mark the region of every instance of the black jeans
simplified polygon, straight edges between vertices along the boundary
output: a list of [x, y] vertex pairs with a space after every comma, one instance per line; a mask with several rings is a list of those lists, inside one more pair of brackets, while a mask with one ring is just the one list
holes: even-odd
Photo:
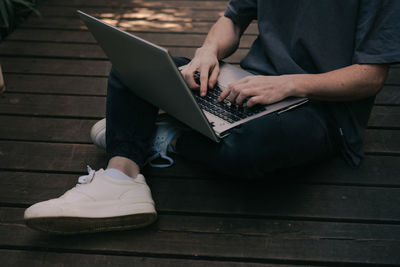
[[[269, 114], [236, 127], [231, 134], [217, 143], [194, 131], [184, 131], [177, 141], [176, 151], [186, 159], [199, 162], [205, 166], [227, 174], [251, 177], [262, 177], [275, 170], [299, 166], [331, 156], [337, 153], [337, 148], [334, 141], [336, 130], [323, 104], [316, 101], [311, 101], [305, 105], [281, 114]], [[107, 155], [108, 160], [115, 156], [121, 156], [129, 158], [142, 167], [148, 155], [155, 128], [155, 123], [158, 112], [158, 108], [138, 97], [128, 88], [123, 84], [116, 70], [112, 69], [108, 80], [106, 125]], [[178, 66], [188, 63], [188, 59], [180, 58], [173, 58]]]

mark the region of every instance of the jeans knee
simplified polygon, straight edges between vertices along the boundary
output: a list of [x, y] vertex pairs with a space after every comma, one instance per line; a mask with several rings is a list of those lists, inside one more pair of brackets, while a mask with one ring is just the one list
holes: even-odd
[[123, 82], [121, 77], [117, 70], [113, 67], [112, 67], [109, 74], [108, 81], [108, 90], [117, 90], [126, 89], [127, 87]]

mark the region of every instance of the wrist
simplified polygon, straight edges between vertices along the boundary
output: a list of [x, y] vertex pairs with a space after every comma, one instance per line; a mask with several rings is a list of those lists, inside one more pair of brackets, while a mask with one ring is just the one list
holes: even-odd
[[212, 55], [216, 57], [217, 57], [218, 53], [218, 50], [216, 46], [214, 45], [209, 44], [205, 44], [196, 50], [196, 54], [205, 54]]
[[289, 90], [290, 96], [301, 97], [309, 97], [310, 93], [309, 95], [310, 84], [312, 84], [312, 75], [306, 74], [294, 74], [296, 75], [292, 75], [292, 79], [290, 79], [289, 88]]

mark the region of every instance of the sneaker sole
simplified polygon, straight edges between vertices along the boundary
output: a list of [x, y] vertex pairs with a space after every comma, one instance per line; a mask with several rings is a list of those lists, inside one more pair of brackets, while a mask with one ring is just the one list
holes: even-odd
[[58, 234], [75, 234], [90, 233], [123, 230], [141, 228], [149, 225], [156, 221], [157, 217], [157, 213], [142, 213], [138, 214], [124, 216], [104, 218], [93, 218], [71, 217], [48, 217], [25, 219], [25, 222], [27, 226], [33, 229], [49, 233]]

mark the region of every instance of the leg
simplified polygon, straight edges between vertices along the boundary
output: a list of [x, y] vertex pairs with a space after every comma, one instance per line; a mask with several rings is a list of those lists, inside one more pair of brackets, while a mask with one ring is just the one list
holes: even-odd
[[60, 197], [35, 204], [27, 209], [24, 216], [26, 224], [32, 228], [43, 231], [62, 234], [81, 233], [138, 228], [153, 223], [157, 217], [152, 197], [144, 177], [140, 174], [140, 168], [144, 163], [153, 132], [158, 109], [134, 95], [121, 81], [117, 72], [113, 68], [109, 76], [107, 106], [107, 157], [109, 161], [108, 165], [110, 169], [96, 171], [89, 169], [89, 175], [80, 177], [78, 186], [73, 188]]
[[[117, 169], [121, 171], [129, 176], [134, 177], [140, 172], [140, 168], [144, 165], [147, 157], [155, 128], [155, 123], [157, 116], [158, 108], [152, 105], [135, 95], [128, 87], [124, 85], [117, 71], [112, 69], [109, 77], [107, 93], [106, 137], [106, 149], [108, 165], [107, 167]], [[174, 57], [174, 60], [177, 66], [186, 64], [190, 61], [185, 58]]]
[[158, 112], [158, 108], [152, 105], [135, 95], [128, 87], [124, 85], [116, 70], [112, 69], [110, 73], [108, 84], [107, 95], [106, 134], [107, 146], [106, 150], [109, 167], [119, 169], [134, 178], [140, 172], [139, 168], [143, 166], [149, 149], [151, 140], [155, 127], [155, 122]]
[[197, 161], [226, 174], [256, 177], [264, 177], [269, 173], [276, 170], [298, 166], [326, 157], [332, 156], [336, 151], [334, 144], [334, 128], [325, 112], [323, 105], [318, 102], [312, 102], [286, 113], [267, 115], [245, 124], [237, 128], [227, 137], [217, 144], [196, 133], [192, 132], [182, 134], [177, 141], [176, 150], [186, 158], [192, 160]]

